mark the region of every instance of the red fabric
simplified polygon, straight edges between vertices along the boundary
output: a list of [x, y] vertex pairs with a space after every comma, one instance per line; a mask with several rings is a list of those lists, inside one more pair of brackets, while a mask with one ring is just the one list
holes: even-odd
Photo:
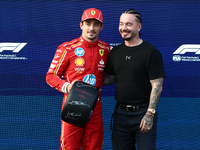
[[[46, 80], [49, 85], [54, 88], [61, 92], [65, 92], [63, 90], [67, 81], [69, 83], [77, 79], [91, 84], [95, 86], [101, 90], [104, 71], [105, 65], [106, 64], [111, 47], [106, 43], [99, 40], [95, 42], [91, 43], [84, 40], [82, 37], [75, 39], [70, 42], [66, 42], [62, 44], [58, 47], [49, 69], [46, 75]], [[101, 99], [101, 94], [99, 94], [98, 102], [97, 103], [95, 109], [89, 122], [85, 128], [79, 128], [65, 122], [62, 122], [61, 145], [61, 149], [68, 150], [80, 150], [81, 145], [83, 150], [100, 150], [102, 146], [103, 136], [103, 132], [102, 113], [100, 101]], [[67, 96], [66, 92], [63, 99], [62, 109]]]
[[103, 15], [101, 11], [97, 9], [93, 8], [89, 8], [91, 9], [88, 9], [83, 12], [82, 19], [81, 21], [83, 21], [87, 19], [96, 19], [100, 21], [102, 24], [103, 22]]
[[[90, 78], [90, 82], [88, 80], [88, 83], [92, 84], [98, 88], [101, 89], [105, 65], [107, 61], [110, 50], [110, 46], [106, 43], [99, 40], [96, 42], [91, 43], [86, 41], [81, 37], [70, 42], [66, 42], [60, 45], [57, 50], [55, 54], [54, 58], [51, 63], [50, 67], [46, 75], [46, 80], [47, 82], [50, 86], [55, 88], [61, 92], [62, 92], [62, 87], [65, 82], [69, 82], [70, 83], [76, 79], [83, 81], [84, 77], [88, 75], [91, 78], [91, 74], [95, 76], [95, 81]], [[81, 56], [76, 56], [78, 55], [74, 52], [78, 53], [79, 49], [83, 49], [84, 51], [83, 57], [82, 54], [78, 54]], [[61, 79], [61, 76], [63, 76], [64, 80]]]
[[80, 128], [65, 122], [61, 121], [62, 123], [61, 125], [62, 127], [60, 140], [61, 144], [60, 150], [80, 150], [80, 149], [82, 145], [82, 150], [100, 150], [102, 149], [103, 141], [103, 125], [102, 116], [101, 101], [98, 101], [96, 105], [95, 109], [92, 116], [87, 124], [85, 128]]

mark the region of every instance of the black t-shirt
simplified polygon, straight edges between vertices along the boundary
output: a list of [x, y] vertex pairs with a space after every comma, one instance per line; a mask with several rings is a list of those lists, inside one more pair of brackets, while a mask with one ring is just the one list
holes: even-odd
[[165, 73], [163, 63], [162, 56], [160, 52], [153, 46], [149, 43], [145, 41], [143, 41], [143, 43], [137, 46], [131, 47], [127, 47], [124, 43], [113, 48], [109, 56], [108, 61], [106, 65], [105, 71], [107, 74], [114, 75], [116, 78], [116, 86], [115, 99], [119, 102], [126, 104], [129, 104], [134, 105], [148, 103], [149, 101], [151, 89], [151, 85], [150, 80], [156, 79], [160, 77], [165, 77]]

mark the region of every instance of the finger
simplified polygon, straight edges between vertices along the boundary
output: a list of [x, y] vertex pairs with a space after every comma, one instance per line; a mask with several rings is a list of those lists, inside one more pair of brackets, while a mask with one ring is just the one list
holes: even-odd
[[77, 81], [77, 79], [73, 81], [72, 80], [71, 87], [73, 85], [75, 81]]
[[142, 133], [147, 133], [149, 130], [147, 128], [143, 128], [145, 129], [141, 130]]
[[146, 133], [151, 130], [152, 126], [153, 125], [144, 125], [141, 130], [142, 133]]
[[143, 124], [141, 130], [142, 133], [145, 133], [146, 129], [145, 124]]
[[67, 89], [69, 93], [74, 83], [75, 82], [79, 80], [77, 79], [73, 81], [68, 85]]
[[146, 126], [148, 130], [151, 130], [153, 125], [153, 123], [149, 124], [146, 125], [148, 126]]
[[144, 128], [142, 128], [141, 131], [142, 133], [146, 133], [148, 131]]
[[144, 123], [143, 118], [140, 124], [140, 127], [141, 129]]
[[71, 89], [71, 85], [70, 83], [67, 87], [67, 89], [68, 93], [69, 93]]

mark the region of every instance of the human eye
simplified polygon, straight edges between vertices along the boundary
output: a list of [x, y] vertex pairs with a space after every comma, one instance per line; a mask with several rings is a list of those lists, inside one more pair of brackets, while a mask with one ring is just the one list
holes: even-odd
[[123, 22], [122, 24], [120, 21], [119, 26], [123, 26]]
[[132, 26], [132, 23], [127, 23], [127, 26]]
[[99, 27], [101, 25], [99, 23], [95, 23], [94, 26]]
[[87, 21], [84, 23], [88, 26], [90, 26], [91, 23]]

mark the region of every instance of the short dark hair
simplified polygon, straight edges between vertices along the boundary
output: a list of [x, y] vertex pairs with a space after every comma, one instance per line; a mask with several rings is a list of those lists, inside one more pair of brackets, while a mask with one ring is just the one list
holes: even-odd
[[137, 19], [139, 23], [142, 23], [141, 14], [134, 9], [130, 9], [126, 10], [122, 13], [129, 14], [134, 14]]

